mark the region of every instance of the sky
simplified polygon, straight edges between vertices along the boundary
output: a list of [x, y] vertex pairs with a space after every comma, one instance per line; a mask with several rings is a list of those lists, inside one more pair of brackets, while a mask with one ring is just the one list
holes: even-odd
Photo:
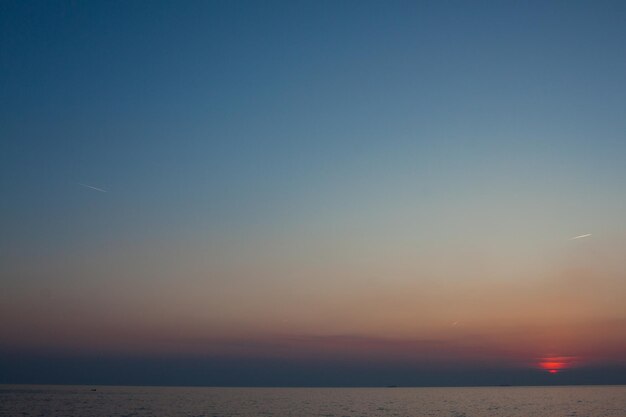
[[626, 221], [626, 3], [619, 1], [410, 1], [151, 1], [2, 1], [0, 11], [0, 383], [341, 386], [626, 383]]

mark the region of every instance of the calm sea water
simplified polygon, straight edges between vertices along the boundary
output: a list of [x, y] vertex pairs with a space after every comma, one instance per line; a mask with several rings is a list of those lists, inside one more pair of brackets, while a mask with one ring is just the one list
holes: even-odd
[[0, 386], [0, 416], [184, 416], [327, 416], [455, 416], [510, 416], [521, 417], [599, 416], [626, 417], [626, 386], [550, 387], [450, 388], [194, 388], [130, 387], [100, 387], [76, 386]]

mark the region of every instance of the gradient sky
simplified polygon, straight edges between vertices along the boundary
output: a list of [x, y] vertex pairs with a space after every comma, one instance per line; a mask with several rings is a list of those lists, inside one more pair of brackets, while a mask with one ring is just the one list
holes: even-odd
[[105, 383], [243, 385], [333, 385], [541, 383], [626, 383], [626, 3], [619, 1], [454, 2], [329, 1], [83, 2], [1, 1], [0, 14], [0, 382]]

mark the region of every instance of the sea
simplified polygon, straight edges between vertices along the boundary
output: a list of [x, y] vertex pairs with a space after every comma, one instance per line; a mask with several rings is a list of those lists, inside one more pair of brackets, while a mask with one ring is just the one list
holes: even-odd
[[626, 417], [626, 386], [522, 387], [428, 388], [233, 388], [165, 387], [0, 385], [0, 416], [29, 416], [76, 417], [125, 416], [248, 417], [318, 416], [323, 417], [364, 416], [506, 417], [563, 417], [567, 416]]

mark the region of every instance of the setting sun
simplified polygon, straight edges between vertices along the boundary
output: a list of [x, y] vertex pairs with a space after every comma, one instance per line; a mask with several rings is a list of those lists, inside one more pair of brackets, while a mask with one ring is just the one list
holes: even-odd
[[563, 356], [558, 357], [546, 357], [541, 359], [538, 365], [540, 369], [545, 370], [551, 374], [555, 374], [572, 367], [577, 358], [573, 357]]

